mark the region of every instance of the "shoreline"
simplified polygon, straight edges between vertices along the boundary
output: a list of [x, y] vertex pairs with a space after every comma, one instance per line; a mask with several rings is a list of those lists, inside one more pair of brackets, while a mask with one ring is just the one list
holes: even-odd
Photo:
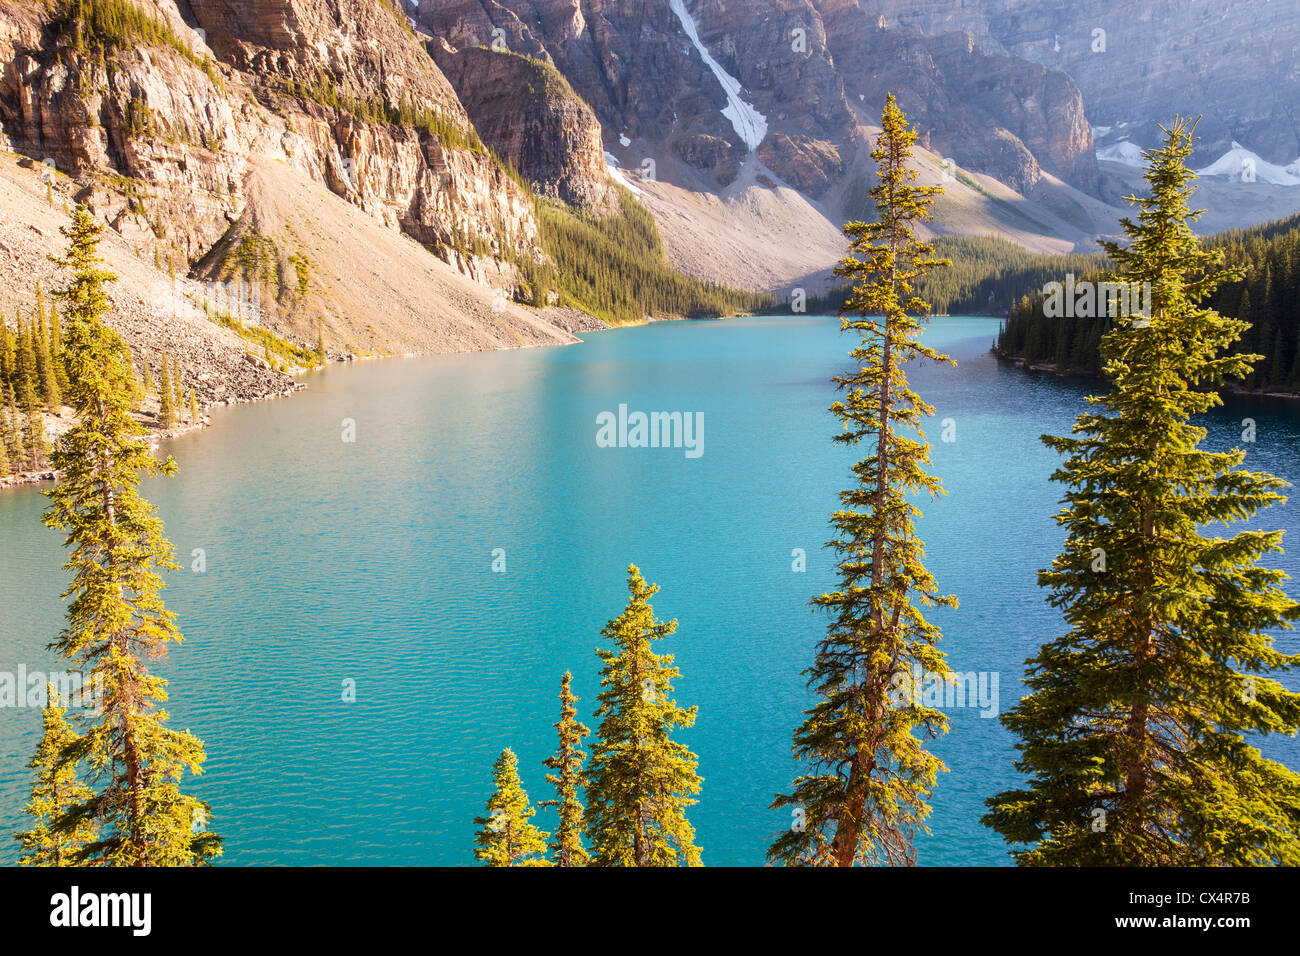
[[[1000, 352], [996, 349], [990, 349], [990, 353], [1000, 362], [1009, 364], [1023, 371], [1049, 374], [1058, 379], [1097, 382], [1104, 382], [1106, 377], [1079, 371], [1059, 370], [1054, 363], [1041, 362], [1029, 363], [1023, 357], [1010, 355]], [[1239, 385], [1224, 385], [1215, 390], [1222, 394], [1227, 394], [1239, 397], [1269, 398], [1293, 401], [1300, 400], [1300, 393], [1257, 390], [1247, 389]]]
[[[209, 412], [214, 409], [290, 397], [309, 387], [295, 378], [292, 387], [262, 395], [245, 398], [239, 397], [216, 402], [201, 409], [199, 421], [164, 430], [152, 428], [145, 422], [145, 435], [152, 445], [205, 429], [212, 424]], [[564, 309], [568, 314], [566, 325], [555, 324], [576, 337], [578, 332], [605, 331], [649, 325], [661, 322], [696, 321], [719, 321], [743, 317], [747, 314], [705, 317], [674, 316], [668, 317], [645, 316], [639, 322], [611, 325], [574, 309]], [[557, 348], [582, 343], [581, 338], [574, 342], [516, 346], [500, 349], [475, 349], [463, 353], [435, 352], [418, 352], [383, 354], [369, 354], [345, 353], [338, 358], [328, 359], [325, 366], [296, 369], [288, 374], [295, 376], [327, 369], [330, 364], [347, 365], [363, 361], [411, 358], [425, 358], [441, 355], [512, 351], [533, 348]], [[57, 471], [51, 467], [0, 477], [0, 493], [11, 489], [57, 481]], [[560, 310], [549, 306], [553, 316]], [[63, 417], [56, 417], [56, 421], [67, 422]], [[55, 438], [63, 431], [56, 431]]]
[[[328, 358], [325, 365], [312, 368], [298, 368], [286, 374], [295, 376], [290, 387], [260, 395], [225, 399], [203, 407], [199, 412], [200, 420], [166, 430], [150, 427], [148, 414], [138, 419], [145, 428], [145, 436], [155, 449], [159, 443], [205, 429], [212, 424], [209, 412], [215, 409], [290, 397], [309, 387], [295, 377], [311, 371], [325, 370], [330, 364], [347, 365], [362, 361], [408, 358], [420, 358], [452, 353], [421, 352], [385, 354], [360, 354], [348, 352], [337, 358]], [[576, 342], [541, 345], [516, 346], [506, 349], [478, 349], [471, 352], [507, 351], [519, 348], [538, 348], [561, 347], [582, 342], [575, 335], [575, 331], [601, 331], [618, 327], [606, 324], [575, 309], [560, 309], [550, 307], [553, 317], [559, 319], [555, 324], [575, 337]], [[0, 477], [0, 493], [16, 488], [57, 481], [57, 470], [47, 467]], [[62, 416], [48, 416], [67, 427], [54, 429], [53, 438], [57, 439], [71, 424], [70, 419]], [[653, 317], [647, 317], [637, 324], [646, 324], [655, 321]]]
[[[152, 448], [156, 448], [159, 442], [173, 439], [208, 428], [212, 422], [209, 412], [213, 409], [289, 397], [308, 387], [296, 379], [292, 387], [264, 395], [248, 398], [233, 398], [214, 403], [201, 409], [199, 420], [167, 429], [154, 429], [146, 424], [143, 437], [148, 440]], [[0, 492], [15, 488], [57, 480], [57, 471], [51, 467], [0, 477]], [[61, 417], [58, 421], [68, 421]]]

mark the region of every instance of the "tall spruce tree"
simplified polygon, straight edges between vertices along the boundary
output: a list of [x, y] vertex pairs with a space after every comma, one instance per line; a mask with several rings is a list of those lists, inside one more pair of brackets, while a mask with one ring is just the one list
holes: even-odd
[[36, 773], [30, 800], [24, 812], [36, 821], [31, 829], [14, 835], [20, 844], [19, 864], [31, 866], [70, 866], [85, 846], [96, 838], [93, 821], [70, 812], [90, 797], [90, 789], [79, 779], [76, 763], [66, 755], [75, 751], [78, 737], [66, 716], [67, 711], [54, 684], [48, 682], [46, 702], [43, 712], [43, 733], [36, 752], [27, 766]]
[[70, 386], [67, 376], [66, 363], [66, 356], [63, 346], [63, 338], [61, 324], [57, 309], [52, 304], [49, 309], [50, 331], [50, 346], [55, 368], [57, 385], [61, 395], [66, 395]]
[[560, 823], [550, 839], [551, 861], [558, 867], [580, 867], [588, 865], [589, 857], [583, 843], [585, 831], [584, 809], [578, 795], [583, 782], [582, 765], [587, 754], [580, 749], [584, 738], [590, 734], [590, 730], [577, 719], [576, 699], [571, 690], [572, 674], [566, 671], [562, 678], [560, 694], [561, 718], [555, 725], [560, 745], [556, 754], [546, 759], [543, 765], [556, 772], [546, 775], [546, 780], [556, 789], [557, 799], [541, 802], [539, 807], [556, 807]]
[[162, 357], [159, 385], [159, 399], [160, 403], [159, 420], [162, 427], [167, 428], [174, 427], [177, 423], [177, 411], [168, 358], [165, 352]]
[[1259, 565], [1262, 558], [1281, 549], [1282, 532], [1246, 530], [1224, 538], [1212, 527], [1248, 519], [1260, 508], [1282, 500], [1283, 482], [1268, 473], [1245, 471], [1243, 450], [1214, 453], [1200, 449], [1207, 431], [1190, 419], [1222, 403], [1215, 389], [1227, 377], [1244, 377], [1260, 356], [1229, 353], [1247, 326], [1201, 305], [1215, 287], [1231, 277], [1191, 231], [1193, 175], [1186, 167], [1195, 128], [1179, 118], [1167, 131], [1163, 147], [1147, 152], [1149, 198], [1128, 197], [1139, 209], [1137, 221], [1122, 220], [1131, 243], [1107, 245], [1121, 283], [1151, 283], [1151, 315], [1123, 317], [1101, 343], [1111, 390], [1076, 419], [1072, 437], [1044, 437], [1045, 443], [1068, 457], [1053, 477], [1068, 489], [1057, 521], [1067, 529], [1065, 549], [1039, 577], [1070, 628], [1028, 661], [1028, 694], [1002, 720], [1020, 738], [1018, 767], [1028, 784], [991, 798], [985, 822], [1012, 843], [1030, 845], [1012, 853], [1024, 865], [1249, 865], [1300, 862], [1300, 775], [1261, 755], [1244, 735], [1298, 732], [1300, 697], [1265, 674], [1300, 665], [1300, 657], [1279, 653], [1267, 633], [1300, 617], [1300, 607], [1279, 589], [1285, 574]]
[[11, 331], [6, 320], [0, 316], [0, 384], [12, 384], [16, 375], [17, 361], [17, 343], [15, 333]]
[[183, 373], [177, 361], [173, 359], [172, 364], [173, 376], [174, 398], [173, 406], [178, 420], [186, 408], [186, 402], [184, 388], [184, 378]]
[[630, 596], [627, 608], [601, 631], [618, 650], [596, 650], [603, 663], [596, 716], [600, 720], [587, 772], [587, 820], [592, 866], [701, 866], [700, 851], [685, 812], [702, 786], [696, 771], [698, 758], [684, 745], [670, 738], [674, 728], [693, 726], [697, 708], [683, 709], [672, 699], [673, 681], [680, 675], [671, 655], [655, 654], [652, 644], [676, 631], [677, 620], [664, 623], [656, 619], [649, 600], [659, 589], [645, 581], [636, 566], [629, 566], [627, 582]]
[[25, 470], [27, 458], [21, 420], [11, 386], [6, 384], [4, 388], [3, 405], [0, 410], [3, 415], [3, 438], [7, 448], [11, 470], [16, 473]]
[[792, 826], [773, 842], [768, 858], [788, 865], [851, 866], [858, 862], [903, 865], [915, 862], [914, 836], [929, 815], [928, 800], [942, 766], [917, 734], [932, 737], [948, 728], [944, 713], [922, 705], [909, 677], [901, 686], [898, 677], [920, 671], [932, 679], [946, 680], [951, 673], [936, 646], [940, 631], [923, 616], [926, 606], [956, 606], [955, 598], [941, 595], [924, 564], [924, 546], [914, 533], [913, 518], [921, 513], [909, 497], [916, 493], [943, 494], [940, 481], [925, 470], [930, 454], [919, 423], [934, 410], [909, 388], [904, 365], [915, 359], [952, 362], [919, 342], [928, 305], [913, 294], [915, 280], [948, 261], [935, 258], [930, 245], [917, 240], [914, 227], [927, 219], [937, 188], [913, 185], [917, 172], [909, 165], [916, 136], [891, 94], [882, 114], [882, 130], [873, 153], [880, 182], [870, 190], [880, 221], [845, 225], [851, 251], [836, 270], [855, 283], [842, 312], [841, 328], [861, 337], [851, 354], [859, 369], [833, 380], [845, 396], [830, 407], [844, 428], [833, 440], [851, 447], [868, 440], [872, 453], [852, 466], [855, 486], [840, 493], [842, 508], [832, 515], [840, 588], [813, 599], [814, 606], [830, 612], [831, 622], [807, 674], [818, 699], [794, 735], [794, 755], [811, 766], [772, 807], [792, 807]]
[[39, 470], [48, 464], [50, 450], [43, 411], [37, 398], [37, 394], [30, 381], [24, 381], [18, 398], [25, 423], [22, 431], [23, 443], [26, 455], [25, 466], [28, 470]]
[[65, 566], [74, 576], [63, 596], [70, 597], [66, 627], [52, 647], [87, 671], [101, 694], [101, 709], [68, 756], [85, 762], [93, 795], [69, 812], [69, 820], [95, 819], [100, 835], [75, 856], [79, 862], [102, 865], [169, 866], [203, 864], [220, 853], [220, 839], [205, 828], [211, 815], [207, 805], [179, 789], [184, 770], [200, 774], [205, 755], [201, 741], [189, 733], [169, 729], [164, 709], [167, 682], [145, 666], [144, 659], [161, 656], [181, 635], [161, 599], [161, 570], [177, 567], [154, 508], [138, 494], [140, 477], [174, 473], [174, 462], [155, 459], [131, 415], [133, 396], [123, 340], [102, 321], [110, 307], [104, 285], [116, 277], [102, 269], [96, 249], [103, 227], [80, 205], [74, 212], [66, 258], [56, 260], [69, 274], [69, 285], [57, 294], [65, 305], [66, 343], [76, 424], [64, 435], [54, 459], [60, 474], [44, 519], [49, 527], [65, 531], [70, 554]]
[[7, 477], [15, 470], [11, 465], [9, 454], [9, 449], [12, 443], [9, 420], [9, 408], [0, 400], [0, 477]]
[[39, 371], [41, 397], [45, 407], [51, 414], [56, 414], [62, 403], [62, 394], [58, 381], [55, 358], [51, 348], [51, 335], [49, 325], [43, 314], [38, 314], [44, 310], [39, 310], [34, 323], [36, 331], [37, 364]]
[[512, 749], [504, 749], [493, 766], [494, 792], [487, 802], [487, 815], [473, 820], [480, 828], [476, 836], [475, 856], [481, 862], [490, 867], [543, 866], [549, 865], [543, 856], [547, 846], [547, 834], [530, 822], [535, 814], [518, 774], [518, 760]]

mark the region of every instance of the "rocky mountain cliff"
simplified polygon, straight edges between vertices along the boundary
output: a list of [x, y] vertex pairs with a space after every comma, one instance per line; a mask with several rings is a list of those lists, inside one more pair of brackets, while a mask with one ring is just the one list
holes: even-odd
[[553, 65], [528, 56], [482, 47], [453, 48], [439, 37], [429, 42], [428, 49], [453, 86], [480, 136], [527, 178], [538, 193], [593, 213], [610, 213], [617, 206], [604, 159], [601, 125], [591, 109]]
[[[112, 244], [115, 267], [163, 289], [145, 309], [154, 322], [122, 321], [140, 355], [157, 361], [177, 321], [173, 276], [251, 294], [261, 328], [311, 348], [322, 331], [332, 353], [451, 350], [574, 341], [569, 333], [508, 302], [520, 278], [512, 262], [542, 257], [533, 198], [482, 142], [453, 88], [399, 10], [383, 0], [0, 0], [0, 148], [36, 160], [31, 182], [57, 181], [59, 202], [84, 202], [125, 242]], [[7, 315], [30, 300], [36, 275], [8, 277], [0, 302]], [[327, 251], [338, 234], [375, 248], [354, 257]], [[0, 243], [24, 230], [22, 209], [4, 210]], [[274, 376], [244, 391], [274, 393], [289, 380]], [[211, 320], [198, 327], [225, 341], [231, 333]], [[384, 318], [365, 314], [381, 302], [390, 310]]]
[[1069, 74], [1082, 90], [1089, 119], [1096, 126], [1120, 128], [1139, 145], [1151, 145], [1158, 134], [1155, 124], [1166, 123], [1176, 114], [1202, 116], [1200, 155], [1206, 162], [1224, 153], [1236, 139], [1273, 162], [1290, 163], [1300, 154], [1300, 6], [1292, 0], [1081, 0], [1068, 3], [1042, 0], [858, 0], [863, 11], [891, 28], [914, 30], [931, 37], [961, 31], [984, 50], [1023, 58]]
[[[1024, 192], [1034, 187], [1045, 170], [1087, 191], [1096, 190], [1097, 176], [1091, 136], [1078, 89], [1066, 75], [1022, 58], [990, 55], [962, 35], [938, 37], [882, 29], [877, 19], [850, 0], [635, 0], [422, 0], [416, 13], [419, 25], [457, 47], [494, 44], [554, 64], [593, 108], [604, 127], [607, 147], [632, 167], [654, 158], [665, 176], [726, 186], [735, 180], [753, 145], [760, 161], [780, 179], [816, 199], [824, 198], [851, 168], [866, 139], [863, 129], [879, 114], [886, 92], [895, 92], [936, 149], [964, 167], [990, 174]], [[758, 143], [748, 143], [740, 125], [725, 112], [750, 110], [765, 125]]]
[[[1135, 168], [1097, 160], [1095, 135], [1132, 136], [1176, 110], [1208, 113], [1201, 132], [1236, 136], [1283, 162], [1294, 147], [1296, 0], [1242, 0], [1240, 17], [1222, 18], [1205, 2], [1085, 0], [1066, 9], [1040, 0], [344, 0], [0, 0], [0, 149], [16, 188], [0, 221], [0, 253], [26, 243], [20, 195], [58, 205], [83, 201], [114, 230], [114, 267], [168, 291], [179, 280], [253, 296], [263, 329], [250, 330], [204, 302], [209, 326], [255, 353], [263, 332], [313, 349], [321, 332], [332, 354], [439, 351], [572, 341], [573, 316], [520, 308], [512, 300], [550, 301], [537, 277], [548, 272], [536, 196], [589, 216], [618, 215], [617, 180], [654, 214], [671, 264], [699, 278], [777, 291], [819, 281], [844, 248], [839, 223], [861, 213], [874, 168], [869, 155], [885, 95], [893, 91], [921, 132], [921, 180], [944, 185], [933, 228], [941, 232], [1002, 234], [1035, 250], [1095, 249], [1097, 237], [1111, 234]], [[1223, 192], [1221, 227], [1236, 217], [1286, 213], [1299, 193], [1278, 176], [1244, 203]], [[145, 304], [154, 321], [132, 321], [133, 344], [153, 363], [165, 349], [171, 315], [167, 291]], [[22, 275], [0, 289], [5, 315], [32, 295]], [[1096, 28], [1105, 32], [1105, 52], [1092, 52]], [[271, 373], [253, 391], [284, 385]], [[39, 262], [29, 280], [53, 278]]]

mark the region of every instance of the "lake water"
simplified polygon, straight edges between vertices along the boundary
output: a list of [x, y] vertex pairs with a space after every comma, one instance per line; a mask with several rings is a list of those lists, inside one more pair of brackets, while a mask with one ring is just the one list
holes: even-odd
[[[831, 445], [830, 376], [849, 367], [836, 319], [797, 317], [661, 324], [594, 334], [575, 347], [364, 363], [307, 376], [308, 390], [293, 398], [218, 411], [212, 428], [168, 443], [181, 469], [177, 479], [145, 483], [185, 568], [170, 575], [166, 598], [187, 639], [160, 668], [172, 679], [171, 721], [206, 741], [207, 773], [186, 783], [211, 803], [229, 864], [472, 864], [472, 817], [483, 813], [494, 756], [513, 746], [532, 800], [549, 798], [541, 761], [553, 750], [559, 676], [571, 668], [582, 717], [592, 726], [600, 627], [623, 609], [629, 561], [662, 587], [654, 609], [681, 625], [659, 648], [678, 657], [677, 700], [700, 707], [697, 725], [678, 734], [699, 756], [704, 789], [691, 813], [706, 865], [756, 864], [790, 814], [766, 808], [795, 775], [789, 739], [810, 699], [801, 676], [824, 624], [807, 601], [834, 583], [827, 519], [848, 476], [849, 452]], [[945, 317], [926, 336], [962, 364], [913, 370], [913, 383], [938, 412], [928, 429], [948, 497], [926, 504], [920, 528], [939, 587], [959, 595], [961, 608], [938, 615], [952, 669], [997, 674], [1001, 711], [1019, 698], [1023, 660], [1062, 628], [1034, 580], [1064, 538], [1052, 519], [1061, 490], [1047, 480], [1058, 461], [1037, 436], [1067, 431], [1089, 388], [1000, 367], [987, 353], [997, 320]], [[936, 748], [949, 767], [934, 798], [933, 835], [919, 842], [922, 865], [1006, 864], [1006, 846], [978, 822], [985, 798], [1015, 783], [1013, 742], [997, 721], [970, 707], [951, 710], [952, 731]], [[61, 626], [61, 540], [38, 521], [45, 502], [35, 488], [0, 494], [0, 670], [55, 668], [45, 646]], [[1258, 421], [1248, 465], [1300, 479], [1300, 407], [1237, 399], [1208, 420], [1214, 449], [1237, 442], [1243, 416]], [[703, 454], [692, 459], [680, 448], [597, 448], [596, 417], [619, 408], [704, 414]], [[0, 832], [19, 828], [40, 713], [0, 708]], [[1300, 501], [1262, 513], [1258, 526], [1300, 529]], [[1300, 744], [1287, 739], [1265, 741], [1268, 754], [1300, 767]], [[1300, 544], [1278, 562], [1300, 575]], [[0, 863], [17, 859], [14, 841], [0, 838]], [[941, 419], [952, 419], [956, 440], [940, 443]], [[806, 573], [792, 571], [794, 548], [807, 552]], [[343, 419], [355, 421], [356, 442], [342, 441]], [[194, 549], [203, 549], [206, 573], [191, 571]], [[505, 573], [492, 571], [494, 549], [504, 550]], [[343, 702], [345, 681], [355, 681], [356, 702]]]

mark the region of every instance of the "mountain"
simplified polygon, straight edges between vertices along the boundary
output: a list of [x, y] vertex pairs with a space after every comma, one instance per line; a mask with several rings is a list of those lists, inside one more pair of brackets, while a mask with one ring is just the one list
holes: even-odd
[[[139, 358], [158, 369], [163, 353], [177, 350], [180, 327], [198, 337], [183, 360], [206, 402], [251, 398], [284, 390], [292, 381], [268, 368], [262, 379], [234, 376], [225, 364], [205, 361], [206, 344], [241, 363], [247, 349], [262, 356], [266, 335], [313, 347], [321, 333], [333, 355], [493, 348], [573, 342], [566, 319], [514, 305], [522, 274], [513, 263], [541, 257], [536, 210], [530, 190], [483, 144], [453, 88], [402, 15], [382, 0], [73, 0], [55, 3], [0, 0], [0, 148], [7, 151], [0, 244], [25, 266], [0, 292], [5, 315], [29, 305], [37, 279], [48, 289], [58, 282], [43, 254], [59, 247], [57, 231], [28, 206], [84, 203], [111, 227], [110, 264], [129, 279], [117, 289], [117, 317]], [[216, 288], [250, 298], [259, 323], [208, 321], [190, 302]], [[184, 306], [175, 309], [177, 281], [187, 279]]]
[[[204, 401], [241, 400], [291, 387], [278, 368], [323, 338], [333, 357], [564, 343], [593, 322], [562, 303], [616, 320], [735, 307], [751, 302], [716, 285], [786, 294], [821, 291], [844, 248], [842, 221], [865, 215], [878, 111], [893, 91], [919, 130], [919, 182], [943, 186], [931, 233], [1003, 237], [1034, 253], [1095, 252], [1099, 238], [1116, 236], [1126, 194], [1140, 183], [1143, 131], [1175, 110], [1205, 112], [1207, 230], [1239, 226], [1300, 209], [1291, 135], [1295, 24], [1262, 0], [1243, 0], [1242, 9], [1274, 34], [1218, 19], [1196, 0], [1170, 35], [1156, 35], [1140, 3], [1094, 0], [1066, 9], [1038, 0], [411, 0], [0, 0], [0, 250], [19, 279], [0, 288], [0, 309], [28, 308], [38, 280], [49, 289], [61, 207], [84, 201], [111, 229], [111, 265], [124, 275], [120, 320], [140, 358], [155, 367], [184, 341]], [[1091, 51], [1093, 23], [1105, 24], [1106, 52]], [[1192, 88], [1178, 83], [1181, 68], [1198, 78]], [[633, 273], [609, 279], [610, 262]], [[1218, 143], [1220, 127], [1241, 134]]]
[[[604, 146], [624, 177], [642, 187], [675, 262], [711, 278], [756, 282], [772, 288], [826, 275], [810, 267], [810, 257], [832, 262], [839, 249], [826, 228], [858, 213], [873, 169], [868, 155], [884, 95], [893, 91], [921, 133], [919, 160], [949, 192], [933, 223], [938, 233], [1002, 235], [1035, 251], [1095, 251], [1097, 238], [1115, 236], [1141, 149], [1176, 112], [1205, 114], [1207, 167], [1230, 148], [1222, 130], [1240, 130], [1271, 163], [1293, 160], [1295, 45], [1294, 4], [1251, 0], [1228, 27], [1209, 3], [1157, 4], [1099, 0], [1066, 6], [1041, 0], [592, 0], [421, 0], [405, 7], [419, 29], [452, 49], [514, 54], [554, 67], [590, 106], [602, 126]], [[1248, 191], [1222, 177], [1204, 194], [1214, 202], [1214, 229], [1239, 226], [1300, 208], [1300, 193], [1260, 182]], [[773, 226], [809, 221], [795, 242], [764, 241]], [[1276, 42], [1247, 22], [1253, 13], [1278, 28]], [[477, 80], [466, 75], [453, 81], [464, 100]], [[1255, 80], [1261, 73], [1279, 81], [1269, 91]], [[733, 273], [722, 260], [743, 261]]]
[[913, 30], [929, 36], [963, 32], [984, 50], [1023, 58], [1069, 74], [1082, 92], [1091, 124], [1123, 134], [1144, 147], [1155, 144], [1158, 123], [1167, 123], [1174, 115], [1201, 116], [1199, 160], [1206, 164], [1228, 150], [1233, 139], [1245, 143], [1270, 161], [1285, 164], [1300, 156], [1300, 8], [1286, 0], [1132, 0], [1077, 0], [1068, 4], [1049, 0], [862, 0], [860, 6], [890, 28]]

